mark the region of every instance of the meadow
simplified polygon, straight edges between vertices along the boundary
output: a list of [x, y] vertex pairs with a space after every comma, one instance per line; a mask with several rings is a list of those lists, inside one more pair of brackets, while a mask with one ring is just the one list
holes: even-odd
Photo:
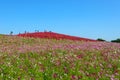
[[28, 38], [23, 37], [13, 36], [6, 36], [0, 35], [0, 80], [119, 80], [120, 78], [120, 44], [116, 43], [106, 42], [91, 42], [87, 41], [87, 42], [82, 41], [64, 40], [48, 39], [32, 38], [26, 37]]

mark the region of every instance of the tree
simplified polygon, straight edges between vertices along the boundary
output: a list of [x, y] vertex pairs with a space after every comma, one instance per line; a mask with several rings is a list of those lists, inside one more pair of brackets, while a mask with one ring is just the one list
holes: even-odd
[[27, 32], [28, 31], [25, 31], [25, 35]]
[[111, 42], [113, 42], [120, 43], [120, 38], [119, 38], [115, 40], [111, 40]]
[[35, 30], [35, 32], [39, 32], [39, 30]]
[[101, 38], [96, 39], [99, 41], [107, 41]]
[[11, 30], [10, 35], [13, 35], [13, 31], [12, 32]]

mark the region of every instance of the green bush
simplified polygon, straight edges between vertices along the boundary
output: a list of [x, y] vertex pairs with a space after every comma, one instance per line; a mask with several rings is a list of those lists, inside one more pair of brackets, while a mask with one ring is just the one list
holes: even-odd
[[100, 38], [96, 39], [99, 41], [106, 41], [104, 39]]
[[115, 42], [120, 43], [120, 38], [119, 38], [115, 40], [110, 41], [112, 42]]

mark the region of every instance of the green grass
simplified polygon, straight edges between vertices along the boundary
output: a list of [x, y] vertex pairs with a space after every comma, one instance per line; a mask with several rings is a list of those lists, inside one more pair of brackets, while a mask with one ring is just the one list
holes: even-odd
[[[84, 80], [88, 79], [90, 80], [94, 80], [98, 78], [101, 80], [110, 80], [112, 74], [113, 76], [115, 72], [114, 71], [120, 70], [120, 61], [112, 61], [111, 59], [107, 61], [107, 62], [102, 59], [104, 57], [100, 56], [98, 57], [97, 53], [91, 53], [85, 57], [80, 59], [80, 60], [75, 58], [77, 57], [73, 54], [72, 53], [68, 55], [67, 53], [63, 55], [59, 54], [55, 55], [51, 55], [50, 53], [43, 53], [45, 54], [41, 56], [41, 54], [35, 53], [28, 53], [14, 54], [10, 55], [8, 54], [0, 53], [1, 54], [5, 54], [1, 56], [0, 55], [0, 59], [3, 61], [0, 61], [0, 79], [3, 80], [19, 80], [17, 79], [24, 80], [60, 80], [71, 80], [72, 78], [76, 80]], [[118, 74], [114, 77], [120, 79], [120, 72], [118, 72]], [[95, 60], [91, 57], [94, 55], [95, 57], [95, 55], [97, 56], [96, 60]], [[112, 64], [111, 67], [108, 67], [109, 64]], [[99, 65], [101, 64], [102, 66]], [[107, 75], [109, 76], [106, 76]]]

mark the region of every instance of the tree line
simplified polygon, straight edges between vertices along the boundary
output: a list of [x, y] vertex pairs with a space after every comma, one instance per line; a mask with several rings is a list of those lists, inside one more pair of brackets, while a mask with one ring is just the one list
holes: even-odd
[[[120, 38], [118, 38], [114, 40], [109, 41], [112, 42], [120, 43]], [[101, 38], [96, 39], [99, 41], [107, 41]]]
[[[113, 42], [120, 43], [120, 38], [115, 39], [117, 40], [112, 40], [109, 42]], [[98, 38], [97, 41], [107, 41], [101, 38]], [[10, 35], [13, 35], [13, 31], [12, 32], [11, 30]], [[35, 32], [39, 32], [39, 30], [35, 30]], [[47, 30], [43, 31], [46, 32], [46, 31]], [[26, 31], [25, 32], [26, 34]], [[51, 32], [51, 31], [50, 30], [50, 32]]]

